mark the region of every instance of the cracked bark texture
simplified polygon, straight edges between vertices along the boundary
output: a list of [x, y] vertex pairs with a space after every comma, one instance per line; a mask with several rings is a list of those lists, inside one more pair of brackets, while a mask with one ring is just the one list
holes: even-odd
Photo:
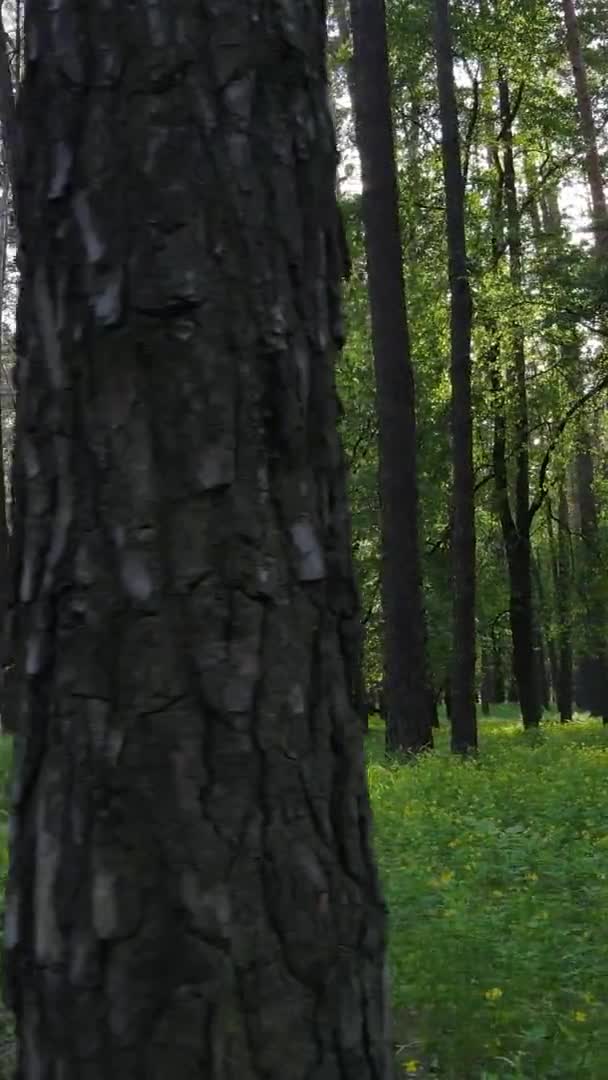
[[372, 856], [360, 726], [353, 704], [358, 632], [342, 454], [337, 436], [333, 354], [340, 341], [338, 220], [335, 201], [335, 149], [325, 81], [324, 7], [320, 1], [94, 0], [29, 4], [21, 120], [25, 136], [18, 204], [25, 270], [18, 322], [19, 341], [13, 590], [17, 739], [11, 863], [6, 915], [8, 984], [19, 1033], [18, 1077], [24, 1080], [257, 1080], [376, 1080], [390, 1073], [385, 1026], [384, 907]]

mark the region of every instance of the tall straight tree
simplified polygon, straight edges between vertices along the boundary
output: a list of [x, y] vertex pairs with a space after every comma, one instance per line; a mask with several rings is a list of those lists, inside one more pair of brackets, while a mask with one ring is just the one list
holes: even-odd
[[452, 575], [454, 595], [451, 691], [452, 695], [452, 748], [455, 752], [466, 753], [477, 748], [475, 693], [476, 642], [475, 637], [475, 525], [471, 375], [472, 302], [466, 251], [465, 210], [465, 192], [461, 161], [459, 127], [453, 64], [449, 0], [435, 0], [435, 37], [442, 144], [451, 303], [451, 370], [452, 402], [451, 406], [453, 481], [453, 521], [451, 535]]
[[598, 148], [597, 134], [587, 73], [574, 0], [562, 0], [568, 53], [573, 72], [580, 123], [580, 127], [585, 153], [585, 167], [591, 198], [596, 247], [602, 255], [608, 256], [608, 217], [601, 160]]
[[[598, 583], [599, 517], [595, 488], [596, 466], [592, 451], [593, 440], [587, 424], [582, 426], [579, 450], [576, 463], [577, 495], [581, 529], [580, 559], [582, 566], [581, 580], [585, 583], [584, 601], [588, 635], [579, 664], [579, 686], [585, 699], [585, 707], [608, 723], [608, 650], [606, 646], [608, 619], [602, 585]], [[567, 47], [574, 79], [581, 134], [584, 147], [584, 169], [591, 198], [595, 253], [605, 275], [608, 256], [608, 218], [603, 173], [586, 66], [574, 0], [563, 0]]]
[[[514, 449], [514, 508], [511, 510], [506, 452], [506, 417], [499, 418], [494, 446], [495, 487], [508, 567], [510, 617], [513, 645], [513, 663], [524, 727], [533, 728], [539, 725], [542, 713], [535, 644], [532, 573], [531, 524], [538, 507], [530, 506], [529, 449], [529, 428], [526, 375], [525, 341], [522, 328], [515, 325], [510, 343], [509, 382], [513, 388], [512, 422]], [[506, 229], [511, 285], [519, 292], [522, 286], [522, 247], [521, 224], [513, 147], [513, 114], [508, 80], [505, 73], [501, 72], [498, 85], [503, 157], [503, 176]]]
[[418, 503], [416, 457], [415, 391], [404, 283], [384, 5], [383, 0], [351, 0], [351, 18], [354, 54], [354, 73], [356, 130], [363, 182], [363, 207], [378, 409], [383, 558], [382, 581], [384, 619], [387, 722], [387, 748], [413, 752], [432, 746], [432, 713], [428, 682], [418, 527]]
[[351, 700], [357, 615], [333, 366], [340, 335], [339, 284], [341, 253], [335, 197], [335, 144], [326, 93], [324, 5], [312, 0], [293, 5], [177, 0], [110, 5], [104, 0], [63, 0], [62, 5], [28, 4], [26, 76], [21, 99], [24, 151], [18, 198], [24, 282], [19, 311], [18, 409], [14, 482], [14, 556], [17, 772], [6, 930], [8, 978], [19, 1038], [19, 1078], [136, 1080], [293, 1080], [385, 1077], [390, 1070], [384, 1028], [384, 910], [371, 851], [360, 725]]
[[555, 684], [556, 702], [561, 721], [566, 722], [572, 720], [573, 710], [573, 665], [572, 642], [572, 572], [569, 545], [570, 527], [568, 502], [565, 479], [562, 475], [558, 487], [558, 506], [556, 519], [557, 529], [557, 544], [555, 540], [554, 517], [554, 510], [550, 502], [547, 503], [547, 531], [549, 543], [555, 602], [555, 612], [557, 624], [556, 636], [556, 680]]

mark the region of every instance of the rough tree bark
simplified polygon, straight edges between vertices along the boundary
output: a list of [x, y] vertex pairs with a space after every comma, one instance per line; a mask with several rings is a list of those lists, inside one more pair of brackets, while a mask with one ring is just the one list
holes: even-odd
[[428, 683], [418, 530], [415, 393], [404, 285], [385, 20], [384, 0], [350, 0], [354, 56], [356, 128], [363, 180], [363, 217], [366, 235], [368, 272], [379, 425], [380, 485], [382, 508], [383, 562], [382, 581], [383, 593], [387, 716], [387, 745], [390, 750], [417, 751], [432, 746], [432, 721]]
[[465, 194], [461, 161], [459, 127], [454, 76], [449, 6], [448, 0], [435, 0], [435, 47], [437, 59], [439, 97], [451, 302], [451, 425], [452, 429], [453, 509], [451, 540], [453, 599], [453, 646], [451, 742], [453, 752], [464, 753], [477, 750], [477, 727], [475, 701], [476, 642], [475, 635], [475, 591], [476, 575], [473, 441], [471, 392], [471, 355], [472, 303], [466, 251]]
[[[513, 641], [513, 662], [524, 726], [530, 729], [539, 725], [542, 711], [539, 693], [535, 647], [530, 530], [529, 453], [529, 433], [526, 376], [525, 343], [522, 328], [515, 326], [513, 332], [510, 379], [513, 390], [513, 433], [515, 456], [514, 513], [510, 507], [506, 461], [506, 431], [502, 431], [495, 442], [495, 463], [496, 483], [509, 575], [511, 628]], [[521, 228], [513, 151], [512, 114], [509, 86], [504, 74], [498, 82], [503, 149], [504, 189], [511, 282], [517, 291], [522, 283], [522, 255]], [[502, 461], [497, 461], [502, 448]]]
[[17, 1018], [20, 1079], [75, 1080], [298, 1080], [384, 1077], [390, 1072], [385, 1035], [384, 910], [370, 846], [361, 732], [351, 699], [357, 605], [352, 573], [343, 461], [337, 435], [333, 355], [340, 336], [340, 249], [335, 198], [335, 145], [327, 98], [323, 6], [311, 0], [289, 5], [134, 0], [129, 5], [65, 0], [28, 6], [26, 77], [20, 107], [25, 142], [19, 208], [24, 260], [19, 335], [14, 554], [17, 769], [6, 934], [9, 989]]

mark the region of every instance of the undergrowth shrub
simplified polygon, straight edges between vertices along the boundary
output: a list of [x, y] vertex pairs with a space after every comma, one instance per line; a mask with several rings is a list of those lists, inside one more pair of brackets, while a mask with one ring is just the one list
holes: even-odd
[[601, 1080], [608, 1078], [608, 1029], [606, 1011], [608, 988], [608, 734], [595, 720], [546, 725], [533, 742], [511, 721], [485, 721], [481, 728], [481, 753], [476, 761], [459, 761], [448, 754], [446, 734], [440, 736], [438, 753], [424, 755], [413, 764], [390, 764], [383, 755], [383, 733], [377, 725], [368, 738], [369, 780], [375, 815], [376, 844], [390, 910], [392, 984], [399, 1063], [407, 1075], [439, 1075], [450, 1079]]

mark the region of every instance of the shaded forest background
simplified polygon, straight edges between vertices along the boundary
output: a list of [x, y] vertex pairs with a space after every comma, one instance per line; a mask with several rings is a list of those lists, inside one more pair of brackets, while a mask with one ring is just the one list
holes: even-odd
[[[522, 0], [517, 3], [451, 3], [453, 57], [464, 190], [467, 270], [473, 304], [471, 386], [476, 543], [475, 692], [483, 706], [521, 697], [513, 662], [511, 533], [528, 534], [530, 547], [531, 656], [539, 708], [556, 701], [565, 720], [574, 706], [607, 717], [606, 640], [608, 603], [606, 425], [606, 224], [602, 207], [606, 122], [607, 5], [580, 3], [576, 28], [584, 64], [593, 128], [584, 125], [565, 19], [571, 4]], [[429, 677], [435, 697], [449, 692], [453, 650], [452, 595], [461, 567], [450, 558], [454, 503], [450, 401], [450, 315], [446, 208], [454, 193], [444, 182], [433, 4], [388, 2], [386, 12], [398, 202], [412, 364], [416, 387], [418, 522]], [[341, 156], [339, 188], [353, 264], [346, 290], [346, 345], [338, 373], [344, 411], [342, 428], [349, 455], [356, 552], [366, 632], [365, 663], [368, 686], [377, 687], [383, 680], [380, 498], [377, 477], [378, 414], [373, 369], [357, 133], [352, 107], [353, 57], [347, 13], [336, 3], [330, 25], [332, 69]], [[540, 715], [534, 700], [528, 720], [533, 727]]]

